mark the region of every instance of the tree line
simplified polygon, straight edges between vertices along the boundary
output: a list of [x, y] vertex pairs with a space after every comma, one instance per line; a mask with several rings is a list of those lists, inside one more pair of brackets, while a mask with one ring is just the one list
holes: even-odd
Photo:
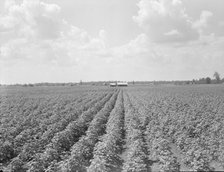
[[213, 79], [209, 77], [201, 78], [197, 80], [193, 79], [192, 83], [193, 82], [195, 84], [217, 84], [224, 83], [224, 77], [222, 80], [220, 74], [217, 72], [216, 71], [213, 75]]

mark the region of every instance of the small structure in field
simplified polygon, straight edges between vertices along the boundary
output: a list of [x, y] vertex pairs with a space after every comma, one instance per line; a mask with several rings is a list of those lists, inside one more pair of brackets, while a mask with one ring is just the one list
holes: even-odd
[[117, 85], [119, 87], [127, 87], [128, 85], [128, 83], [126, 82], [118, 82]]
[[110, 83], [110, 87], [116, 87], [117, 85], [117, 83]]
[[127, 87], [128, 85], [128, 83], [126, 82], [112, 82], [114, 83], [110, 83], [110, 87], [118, 87], [116, 86], [121, 87]]

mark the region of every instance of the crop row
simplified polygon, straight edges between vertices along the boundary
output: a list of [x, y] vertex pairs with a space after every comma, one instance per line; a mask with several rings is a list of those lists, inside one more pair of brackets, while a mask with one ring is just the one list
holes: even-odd
[[127, 93], [124, 99], [125, 115], [125, 129], [126, 135], [125, 133], [126, 143], [126, 149], [124, 157], [125, 161], [123, 165], [123, 172], [145, 172], [150, 171], [150, 168], [148, 158], [148, 153], [145, 144], [144, 135], [143, 124], [141, 120], [140, 115], [137, 110], [133, 106]]
[[[158, 90], [155, 92], [142, 92], [133, 92], [136, 98], [136, 101], [140, 102], [149, 114], [146, 136], [148, 136], [147, 142], [149, 150], [150, 152], [150, 145], [156, 145], [151, 147], [152, 150], [159, 143], [167, 145], [165, 147], [169, 148], [169, 152], [174, 154], [179, 158], [179, 162], [184, 169], [199, 171], [198, 170], [206, 171], [214, 169], [212, 162], [223, 164], [224, 151], [223, 151], [224, 139], [223, 134], [224, 129], [222, 126], [223, 120], [223, 116], [222, 114], [224, 109], [223, 98], [218, 91], [210, 90], [198, 90], [198, 88], [192, 88], [189, 90], [174, 90], [170, 88], [164, 89], [162, 91]], [[154, 143], [151, 141], [155, 139]]]
[[40, 171], [44, 171], [50, 164], [53, 160], [59, 161], [62, 159], [65, 152], [69, 151], [72, 145], [79, 140], [79, 136], [80, 137], [84, 134], [88, 127], [89, 122], [93, 119], [95, 115], [104, 105], [111, 97], [113, 93], [109, 93], [102, 99], [95, 104], [92, 104], [88, 110], [84, 112], [79, 116], [77, 120], [70, 122], [69, 124], [63, 131], [56, 133], [49, 144], [46, 146], [46, 150], [42, 153], [35, 157], [34, 160], [29, 163], [29, 170], [32, 171], [36, 171], [36, 170]]
[[[39, 149], [43, 147], [42, 145], [47, 143], [47, 142], [51, 137], [55, 133], [61, 128], [63, 129], [63, 125], [59, 125], [61, 124], [59, 122], [60, 119], [59, 115], [62, 116], [62, 114], [67, 114], [68, 115], [64, 115], [64, 120], [61, 120], [60, 122], [65, 122], [62, 124], [66, 125], [66, 121], [67, 123], [71, 121], [71, 116], [73, 119], [78, 118], [74, 116], [76, 115], [71, 115], [71, 113], [68, 113], [72, 109], [68, 109], [68, 111], [64, 111], [64, 113], [62, 111], [50, 116], [52, 121], [56, 116], [57, 119], [53, 125], [56, 128], [53, 130], [51, 129], [52, 125], [47, 126], [47, 124], [46, 124], [48, 120], [39, 121], [40, 125], [39, 123], [35, 126], [32, 125], [34, 122], [37, 123], [39, 117], [41, 117], [41, 114], [31, 115], [24, 120], [26, 120], [26, 124], [25, 126], [22, 122], [21, 125], [24, 129], [21, 133], [16, 136], [15, 139], [11, 140], [7, 140], [2, 144], [0, 158], [3, 161], [9, 159], [18, 155], [22, 158], [24, 159], [28, 159], [31, 157], [25, 157], [27, 156], [26, 149], [28, 149], [30, 153], [30, 149], [34, 149], [31, 147], [35, 147], [35, 150]], [[66, 106], [66, 103], [62, 105]], [[10, 156], [9, 154], [8, 152], [10, 152]], [[42, 127], [45, 126], [47, 127]]]
[[92, 159], [93, 155], [93, 150], [95, 146], [98, 141], [99, 137], [105, 133], [105, 127], [111, 112], [113, 109], [115, 105], [117, 99], [118, 93], [115, 93], [111, 98], [105, 105], [104, 108], [99, 111], [94, 118], [90, 124], [87, 131], [86, 130], [86, 135], [80, 138], [80, 140], [76, 143], [75, 143], [71, 149], [71, 155], [67, 160], [60, 164], [62, 165], [61, 171], [71, 172], [76, 170], [79, 171], [85, 171], [87, 166], [88, 167], [90, 163], [90, 159]]
[[[65, 100], [62, 104], [64, 107], [59, 110], [57, 105], [55, 108], [57, 108], [55, 112], [50, 112], [50, 115], [42, 119], [42, 121], [38, 120], [38, 117], [41, 117], [42, 114], [32, 115], [32, 119], [31, 119], [29, 128], [28, 128], [23, 131], [18, 135], [16, 137], [13, 142], [5, 141], [0, 147], [1, 152], [0, 155], [0, 159], [4, 164], [5, 160], [9, 160], [14, 157], [15, 157], [9, 165], [9, 168], [14, 169], [15, 165], [19, 170], [27, 162], [33, 159], [36, 154], [44, 151], [46, 145], [50, 143], [55, 134], [65, 129], [68, 124], [73, 121], [76, 120], [79, 115], [94, 106], [100, 100], [108, 94], [107, 92], [101, 93], [102, 94], [91, 93], [86, 96], [78, 96], [78, 98], [72, 98], [68, 101]], [[32, 127], [32, 123], [36, 120], [37, 125]], [[75, 102], [71, 102], [72, 99]]]
[[102, 171], [103, 172], [114, 171], [118, 170], [121, 166], [122, 162], [120, 155], [122, 148], [123, 139], [124, 119], [124, 114], [123, 97], [123, 93], [121, 92], [118, 96], [116, 103], [114, 108], [110, 114], [108, 121], [106, 125], [106, 133], [101, 137], [99, 141], [96, 145], [94, 149], [93, 156], [93, 158], [90, 165], [87, 169], [88, 172], [98, 172]]

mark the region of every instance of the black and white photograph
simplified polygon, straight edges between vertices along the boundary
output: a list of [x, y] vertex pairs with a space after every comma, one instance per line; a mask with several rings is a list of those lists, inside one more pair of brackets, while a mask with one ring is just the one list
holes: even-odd
[[224, 0], [0, 0], [0, 172], [182, 172], [224, 171]]

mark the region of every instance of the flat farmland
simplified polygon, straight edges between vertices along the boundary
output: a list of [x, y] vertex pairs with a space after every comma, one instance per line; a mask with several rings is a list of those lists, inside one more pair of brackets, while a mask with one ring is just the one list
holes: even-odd
[[100, 172], [137, 172], [160, 171], [224, 171], [224, 85], [216, 85], [188, 85], [184, 86], [164, 85], [153, 86], [145, 85], [135, 85], [127, 87], [85, 86], [48, 86], [22, 87], [16, 86], [0, 87], [0, 170], [7, 172], [73, 172], [77, 171]]

